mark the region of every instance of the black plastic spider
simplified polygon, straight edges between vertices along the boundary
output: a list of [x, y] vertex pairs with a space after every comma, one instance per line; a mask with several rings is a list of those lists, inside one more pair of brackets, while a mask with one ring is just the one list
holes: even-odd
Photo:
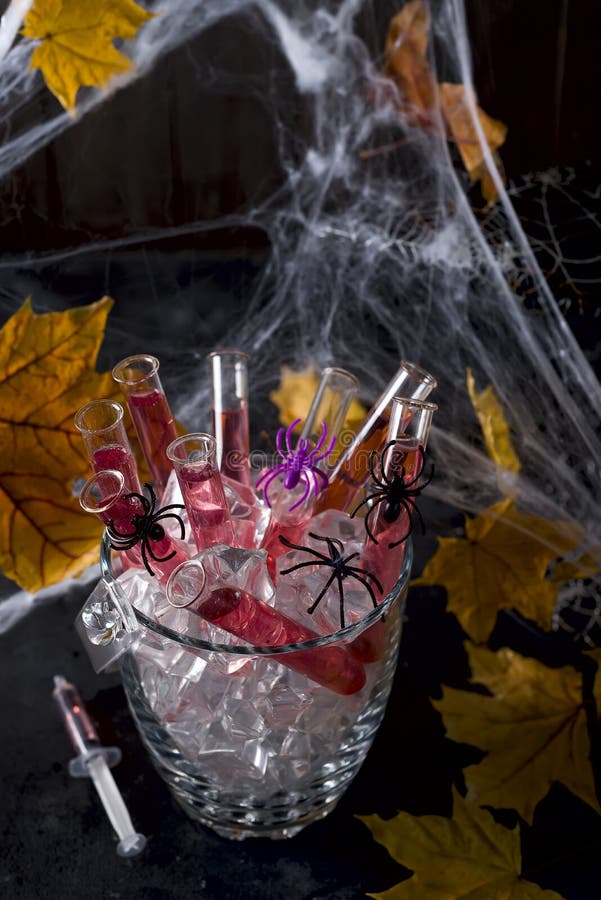
[[353, 553], [344, 558], [344, 545], [340, 540], [326, 536], [322, 536], [309, 532], [309, 536], [315, 540], [327, 542], [329, 557], [313, 548], [294, 544], [281, 535], [278, 539], [288, 548], [306, 552], [312, 554], [316, 559], [302, 562], [280, 572], [282, 576], [301, 568], [316, 565], [330, 566], [333, 571], [316, 599], [307, 610], [312, 615], [333, 582], [337, 580], [339, 595], [341, 628], [345, 628], [344, 605], [344, 580], [349, 577], [357, 580], [362, 583], [367, 590], [375, 609], [379, 605], [369, 580], [373, 581], [381, 595], [384, 589], [377, 578], [367, 570], [348, 565], [349, 561], [359, 556], [358, 552]]
[[164, 527], [158, 524], [160, 519], [173, 518], [179, 522], [181, 539], [185, 538], [185, 528], [181, 516], [166, 511], [175, 508], [185, 509], [182, 504], [170, 504], [156, 511], [157, 496], [151, 483], [144, 483], [144, 487], [150, 493], [150, 500], [142, 494], [135, 492], [125, 495], [124, 500], [137, 499], [144, 510], [143, 514], [133, 513], [131, 521], [135, 531], [128, 533], [119, 532], [111, 518], [107, 525], [107, 529], [113, 549], [120, 551], [131, 549], [139, 543], [144, 566], [151, 576], [155, 575], [148, 561], [148, 555], [156, 562], [164, 562], [174, 557], [177, 551], [174, 549], [165, 556], [157, 556], [153, 550], [151, 542], [161, 541], [166, 537]]
[[378, 541], [371, 529], [371, 517], [381, 502], [386, 504], [383, 510], [383, 516], [386, 522], [391, 523], [397, 520], [403, 509], [408, 513], [409, 527], [401, 539], [388, 544], [389, 549], [398, 546], [408, 538], [413, 529], [413, 513], [417, 514], [423, 534], [425, 530], [425, 525], [421, 514], [414, 500], [430, 482], [434, 474], [434, 464], [429, 474], [421, 484], [417, 484], [425, 464], [425, 455], [423, 449], [419, 446], [418, 451], [421, 458], [421, 463], [415, 476], [411, 480], [405, 481], [406, 471], [404, 466], [390, 478], [384, 472], [384, 461], [386, 452], [398, 442], [393, 440], [384, 447], [377, 460], [381, 476], [379, 479], [374, 470], [374, 464], [377, 454], [372, 449], [369, 459], [369, 468], [373, 481], [378, 489], [361, 501], [350, 515], [351, 519], [364, 504], [372, 503], [365, 517], [365, 526], [368, 537], [377, 545]]

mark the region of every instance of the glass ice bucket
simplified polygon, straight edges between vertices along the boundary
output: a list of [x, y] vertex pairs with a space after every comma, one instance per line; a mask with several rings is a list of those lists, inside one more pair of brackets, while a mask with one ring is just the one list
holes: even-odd
[[[395, 672], [413, 549], [407, 540], [401, 572], [393, 589], [375, 610], [342, 629], [302, 643], [273, 646], [252, 646], [223, 633], [223, 643], [204, 640], [166, 627], [135, 609], [139, 635], [120, 659], [123, 684], [136, 726], [152, 761], [179, 804], [194, 819], [233, 840], [249, 837], [287, 838], [331, 812], [361, 766], [382, 720]], [[335, 668], [342, 657], [365, 672], [363, 687], [351, 682], [335, 689], [308, 676], [305, 671], [327, 673], [333, 659]], [[104, 581], [116, 584], [110, 548], [106, 537], [101, 550], [101, 565]]]

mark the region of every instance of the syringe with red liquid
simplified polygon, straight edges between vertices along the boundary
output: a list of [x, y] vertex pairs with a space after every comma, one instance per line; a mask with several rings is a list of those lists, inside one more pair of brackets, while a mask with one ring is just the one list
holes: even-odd
[[61, 713], [65, 727], [74, 748], [78, 755], [69, 762], [69, 772], [72, 777], [87, 777], [91, 778], [114, 830], [119, 838], [117, 853], [123, 857], [132, 857], [138, 855], [146, 846], [146, 837], [135, 831], [127, 809], [109, 768], [119, 763], [121, 759], [121, 751], [115, 747], [103, 747], [76, 688], [61, 675], [54, 675], [53, 697]]

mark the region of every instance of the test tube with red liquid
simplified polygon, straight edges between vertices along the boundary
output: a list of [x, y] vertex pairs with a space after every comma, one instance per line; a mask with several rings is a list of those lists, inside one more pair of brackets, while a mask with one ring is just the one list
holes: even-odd
[[212, 426], [216, 441], [216, 458], [221, 473], [248, 487], [251, 483], [250, 470], [249, 418], [248, 401], [248, 354], [238, 350], [219, 350], [208, 355], [212, 378]]
[[171, 466], [166, 456], [167, 446], [178, 436], [173, 416], [159, 378], [159, 361], [155, 356], [141, 354], [125, 358], [114, 367], [112, 373], [114, 379], [120, 386], [125, 396], [129, 412], [135, 427], [141, 447], [149, 467], [155, 487], [159, 496], [163, 493], [171, 470]]
[[[204, 568], [199, 560], [191, 560], [175, 570], [168, 583], [166, 591], [169, 602], [177, 608], [186, 607], [189, 611], [247, 643], [257, 646], [279, 646], [309, 641], [321, 636], [245, 591], [226, 585], [209, 585]], [[366, 677], [363, 665], [342, 646], [326, 646], [277, 654], [274, 658], [280, 663], [338, 694], [347, 695], [355, 693], [365, 685]]]
[[[136, 517], [140, 518], [145, 516], [147, 511], [140, 495], [134, 496], [126, 488], [122, 474], [114, 469], [97, 473], [85, 482], [78, 501], [84, 511], [95, 514], [115, 534], [125, 543], [136, 536]], [[183, 562], [190, 559], [185, 544], [170, 536], [157, 521], [152, 537], [147, 536], [148, 548], [145, 553], [149, 565], [161, 584], [165, 584], [172, 571]], [[140, 543], [122, 550], [125, 559], [130, 566], [141, 567], [145, 565]], [[118, 539], [115, 545], [118, 550]]]
[[80, 408], [75, 416], [75, 424], [80, 432], [94, 471], [99, 472], [109, 469], [118, 471], [122, 473], [127, 491], [140, 492], [141, 488], [135, 459], [127, 436], [123, 419], [123, 407], [118, 402], [106, 399], [92, 400]]
[[216, 441], [214, 436], [204, 433], [193, 433], [181, 437], [172, 442], [167, 449], [167, 455], [175, 470], [188, 514], [195, 542], [199, 551], [218, 544], [236, 546], [232, 523], [216, 459]]

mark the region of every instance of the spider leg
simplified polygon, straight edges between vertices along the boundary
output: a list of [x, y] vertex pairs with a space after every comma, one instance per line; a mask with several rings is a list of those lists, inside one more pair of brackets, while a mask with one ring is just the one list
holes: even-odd
[[380, 479], [376, 475], [374, 469], [374, 464], [376, 457], [376, 451], [372, 450], [369, 455], [369, 459], [368, 462], [370, 474], [375, 484], [382, 489], [386, 489], [387, 485]]
[[301, 477], [305, 485], [305, 489], [300, 499], [289, 508], [290, 512], [302, 505], [310, 494], [311, 486], [309, 480], [305, 477], [306, 473], [302, 470]]
[[327, 427], [325, 421], [322, 421], [321, 424], [322, 431], [320, 436], [317, 441], [315, 446], [308, 455], [308, 458], [313, 459], [320, 450], [323, 445], [327, 435]]
[[266, 472], [257, 482], [256, 487], [259, 487], [259, 482], [261, 482], [265, 479], [264, 483], [261, 485], [263, 492], [263, 497], [268, 507], [271, 508], [271, 503], [268, 494], [268, 490], [271, 484], [286, 467], [283, 463], [273, 469]]
[[144, 483], [144, 486], [148, 491], [150, 495], [149, 508], [147, 514], [150, 518], [153, 516], [156, 506], [157, 502], [157, 496], [151, 483]]
[[145, 512], [145, 516], [148, 516], [152, 514], [152, 510], [156, 501], [156, 496], [153, 489], [151, 483], [145, 482], [142, 487], [147, 488], [152, 497], [155, 502], [151, 502], [145, 495], [141, 494], [139, 495], [141, 498], [144, 506]]
[[319, 604], [327, 592], [334, 580], [337, 576], [337, 572], [338, 571], [334, 570], [331, 575], [328, 579], [325, 585], [320, 592], [314, 603], [309, 606], [307, 610], [308, 614], [313, 614]]
[[344, 590], [343, 577], [340, 571], [336, 570], [336, 576], [338, 585], [339, 595], [339, 609], [341, 629], [345, 627], [344, 604]]
[[[362, 576], [354, 572], [350, 575], [363, 584], [367, 591], [375, 609], [379, 605], [373, 589], [368, 580]], [[384, 593], [381, 585], [377, 579], [375, 579], [375, 576], [371, 576], [379, 589], [380, 593]]]
[[297, 425], [301, 422], [300, 417], [291, 423], [286, 431], [285, 436], [285, 441], [288, 453], [291, 457], [294, 453], [292, 449], [290, 441], [294, 430]]
[[425, 534], [426, 528], [424, 520], [420, 510], [415, 503], [410, 500], [405, 500], [403, 505], [408, 504], [404, 507], [408, 510], [410, 517], [414, 511], [416, 513], [420, 523], [422, 534]]
[[308, 536], [314, 539], [319, 541], [323, 541], [327, 542], [331, 557], [333, 559], [330, 547], [335, 544], [340, 548], [339, 552], [340, 556], [344, 551], [344, 546], [340, 540], [335, 538], [332, 538], [328, 536], [320, 536], [312, 532], [308, 532]]
[[165, 518], [173, 518], [177, 520], [180, 526], [180, 538], [183, 539], [185, 538], [185, 527], [181, 517], [176, 514], [166, 513], [168, 514], [163, 514], [161, 510], [161, 514], [157, 515], [154, 520], [155, 523]]
[[347, 568], [347, 563], [351, 560], [359, 556], [359, 552], [354, 552], [347, 557], [342, 560], [342, 563], [343, 567]]
[[[408, 501], [402, 498], [400, 502], [408, 514], [409, 526], [402, 538], [388, 544], [388, 548], [392, 549], [405, 542], [412, 532], [413, 528], [412, 514], [413, 510], [417, 511], [417, 507], [414, 504], [408, 505]], [[425, 529], [421, 515], [418, 510], [418, 515], [422, 523], [422, 527]]]
[[364, 498], [356, 507], [350, 515], [350, 518], [353, 518], [360, 508], [365, 505], [371, 500], [377, 497], [382, 496], [387, 497], [387, 493], [384, 491], [375, 491], [375, 492]]
[[147, 551], [154, 561], [159, 562], [167, 561], [172, 558], [176, 555], [176, 549], [173, 549], [170, 553], [165, 556], [161, 557], [156, 555], [153, 550], [149, 538], [147, 541]]
[[284, 427], [277, 430], [276, 439], [276, 447], [278, 452], [283, 459], [287, 458], [286, 457], [286, 453], [282, 446], [282, 442], [285, 431]]
[[290, 573], [300, 568], [324, 564], [318, 561], [310, 560], [312, 561], [307, 561], [296, 564], [290, 567], [285, 570], [280, 570], [280, 575], [285, 575]]
[[316, 476], [322, 480], [322, 489], [324, 489], [328, 486], [329, 480], [327, 476], [323, 471], [318, 468], [311, 468], [310, 472], [311, 471], [315, 477]]
[[186, 508], [184, 504], [170, 504], [158, 510], [158, 514], [156, 515], [161, 515], [167, 511], [168, 510], [175, 508], [184, 509]]
[[146, 569], [150, 575], [154, 577], [154, 572], [150, 566], [147, 556], [146, 551], [146, 540], [142, 539], [140, 547], [141, 547], [141, 553], [143, 562]]
[[[295, 544], [290, 541], [282, 535], [278, 536], [279, 541], [290, 549], [293, 549], [310, 553], [314, 555], [325, 563], [330, 564], [331, 559], [313, 548]], [[315, 537], [311, 533], [310, 536]]]
[[383, 492], [374, 502], [365, 517], [365, 527], [368, 538], [372, 540], [373, 543], [378, 544], [378, 540], [374, 535], [371, 529], [371, 517], [376, 510], [376, 507], [381, 503], [387, 500], [387, 495]]
[[391, 486], [391, 481], [386, 474], [384, 469], [385, 461], [385, 457], [388, 451], [396, 444], [396, 440], [394, 440], [387, 443], [380, 454], [379, 463], [380, 470], [382, 479], [386, 486]]

